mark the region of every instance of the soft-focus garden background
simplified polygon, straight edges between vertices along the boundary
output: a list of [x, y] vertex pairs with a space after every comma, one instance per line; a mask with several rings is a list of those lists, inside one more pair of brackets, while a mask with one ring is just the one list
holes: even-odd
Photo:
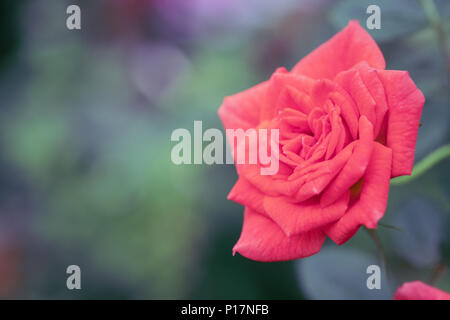
[[[63, 1], [57, 0], [3, 0], [0, 6], [0, 298], [50, 299], [107, 298], [135, 299], [192, 298], [214, 299], [391, 298], [393, 289], [404, 281], [420, 279], [450, 292], [450, 272], [444, 268], [450, 264], [450, 159], [444, 159], [424, 170], [416, 179], [391, 186], [388, 210], [378, 231], [386, 253], [390, 272], [390, 283], [384, 276], [381, 291], [366, 289], [366, 266], [381, 263], [373, 240], [363, 231], [341, 248], [328, 241], [321, 254], [299, 261], [276, 263], [256, 263], [230, 253], [240, 233], [243, 208], [225, 199], [236, 178], [233, 165], [205, 165], [177, 166], [170, 161], [171, 133], [176, 128], [193, 129], [193, 120], [202, 120], [205, 127], [222, 128], [216, 112], [223, 98], [264, 80], [279, 66], [290, 68], [302, 57], [346, 25], [349, 19], [359, 19], [365, 27], [367, 5], [378, 4], [381, 8], [381, 30], [370, 31], [382, 49], [389, 69], [407, 70], [426, 97], [416, 153], [416, 164], [434, 152], [449, 142], [450, 98], [448, 33], [450, 17], [450, 0], [435, 1], [441, 22], [431, 10], [427, 16], [420, 1], [412, 0], [343, 0], [128, 0]], [[66, 27], [66, 9], [69, 4], [79, 4], [82, 12], [82, 31], [69, 31]], [[72, 264], [80, 265], [82, 272], [82, 291], [66, 289], [66, 267]]]

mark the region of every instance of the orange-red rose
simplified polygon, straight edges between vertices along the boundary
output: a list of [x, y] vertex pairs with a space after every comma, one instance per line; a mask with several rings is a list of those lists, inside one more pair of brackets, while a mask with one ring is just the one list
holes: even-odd
[[400, 287], [397, 290], [394, 297], [394, 300], [450, 300], [450, 293], [443, 291], [432, 286], [426, 284], [420, 281], [409, 282], [405, 283]]
[[385, 60], [379, 48], [367, 32], [356, 21], [351, 21], [348, 26], [297, 63], [291, 71], [281, 68], [275, 71], [270, 79], [251, 88], [224, 99], [219, 115], [226, 129], [270, 128], [279, 130], [279, 170], [277, 174], [268, 176], [260, 174], [260, 165], [236, 164], [239, 177], [228, 198], [245, 206], [244, 221], [241, 235], [233, 250], [250, 259], [262, 261], [274, 261], [294, 259], [310, 256], [320, 251], [326, 235], [341, 245], [355, 234], [361, 225], [374, 229], [384, 214], [387, 202], [390, 178], [410, 174], [413, 166], [415, 146], [424, 99], [423, 95], [413, 82], [406, 71], [385, 70]]

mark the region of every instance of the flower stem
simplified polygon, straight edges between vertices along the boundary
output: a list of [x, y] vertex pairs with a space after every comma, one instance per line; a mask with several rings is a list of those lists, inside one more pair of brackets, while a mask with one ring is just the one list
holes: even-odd
[[389, 275], [388, 270], [386, 255], [382, 245], [381, 239], [379, 237], [375, 229], [370, 229], [366, 228], [367, 231], [370, 236], [374, 242], [380, 255], [380, 257], [382, 264], [383, 269], [384, 269], [387, 276]]
[[379, 222], [378, 221], [378, 226], [393, 230], [401, 232], [403, 232], [403, 229], [400, 228], [393, 225], [383, 223]]
[[440, 276], [447, 270], [447, 266], [446, 265], [442, 263], [438, 263], [434, 269], [431, 278], [430, 283], [431, 285], [435, 285]]

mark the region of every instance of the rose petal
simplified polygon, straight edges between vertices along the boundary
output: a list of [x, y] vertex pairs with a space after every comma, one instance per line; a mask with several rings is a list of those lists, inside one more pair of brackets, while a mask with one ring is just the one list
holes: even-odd
[[265, 197], [263, 202], [265, 211], [273, 221], [277, 223], [286, 235], [290, 236], [313, 230], [326, 225], [335, 221], [342, 217], [345, 213], [348, 204], [350, 192], [348, 190], [343, 196], [328, 207], [323, 208], [317, 199], [312, 199], [309, 201], [298, 203], [291, 203], [282, 197]]
[[[249, 165], [245, 164], [238, 167], [238, 171], [239, 175], [243, 177], [258, 189], [264, 193], [273, 196], [278, 196], [282, 195], [291, 196], [297, 192], [299, 187], [304, 183], [304, 178], [301, 177], [297, 179], [289, 181], [282, 179], [274, 179], [273, 176], [267, 175], [261, 175], [260, 171], [261, 167], [257, 165]], [[282, 162], [280, 162], [280, 167], [281, 169]]]
[[358, 200], [352, 205], [344, 216], [337, 222], [324, 229], [329, 237], [338, 244], [342, 244], [352, 237], [357, 231], [362, 224], [369, 228], [376, 228], [379, 220], [383, 217], [387, 203], [389, 189], [392, 155], [392, 151], [388, 148], [376, 142], [375, 141], [373, 148], [371, 159], [364, 176], [361, 192]]
[[264, 213], [263, 199], [265, 195], [262, 193], [244, 178], [239, 178], [228, 195], [227, 199], [234, 201], [245, 206], [247, 206], [256, 211], [260, 213]]
[[342, 116], [346, 123], [350, 133], [354, 139], [356, 139], [358, 130], [358, 125], [359, 113], [351, 97], [347, 93], [337, 92], [331, 92], [330, 95], [330, 99], [340, 108]]
[[241, 128], [245, 130], [249, 128], [254, 128], [258, 126], [260, 117], [261, 110], [266, 102], [265, 98], [268, 85], [267, 81], [246, 90], [231, 96], [225, 98], [218, 112], [219, 115], [226, 129], [234, 129]]
[[314, 107], [313, 103], [309, 95], [299, 90], [292, 86], [288, 85], [286, 88], [282, 89], [281, 93], [278, 98], [277, 103], [277, 109], [282, 110], [285, 108], [293, 108], [297, 109], [306, 115], [309, 114]]
[[303, 233], [292, 237], [287, 237], [279, 227], [270, 219], [246, 207], [244, 214], [244, 222], [240, 238], [233, 248], [233, 254], [238, 252], [245, 257], [253, 260], [265, 262], [291, 260], [310, 256], [320, 251], [326, 237], [324, 233], [319, 230]]
[[[270, 79], [266, 94], [265, 96], [266, 102], [261, 110], [260, 121], [265, 121], [273, 119], [277, 114], [279, 110], [276, 106], [284, 107], [282, 98], [285, 98], [285, 90], [290, 87], [295, 89], [305, 94], [309, 95], [314, 82], [313, 80], [302, 75], [289, 72], [284, 68], [278, 68], [273, 74]], [[293, 98], [298, 99], [302, 98], [294, 94]], [[307, 110], [308, 106], [307, 104], [306, 107], [303, 111]], [[297, 102], [301, 103], [303, 102], [299, 101]]]
[[366, 116], [369, 121], [375, 126], [376, 122], [376, 103], [365, 84], [360, 74], [356, 68], [351, 69], [340, 73], [336, 76], [335, 81], [347, 91], [351, 97], [357, 107], [357, 114]]
[[434, 287], [426, 284], [420, 281], [415, 281], [411, 282], [405, 282], [402, 286], [398, 288], [394, 296], [394, 300], [450, 300], [450, 294], [444, 291]]
[[404, 71], [383, 70], [377, 72], [384, 86], [389, 107], [389, 113], [387, 125], [387, 141], [386, 145], [391, 148], [393, 152], [392, 177], [411, 174], [413, 168], [415, 147], [419, 127], [419, 123], [425, 98], [422, 93], [415, 85], [411, 79], [408, 72]]
[[300, 187], [295, 196], [296, 201], [304, 201], [320, 193], [339, 172], [345, 165], [352, 154], [355, 143], [352, 143], [347, 146], [332, 159], [314, 164], [300, 169], [296, 168], [293, 174], [290, 175], [289, 180], [301, 178], [305, 180], [304, 184]]
[[326, 160], [330, 159], [335, 153], [339, 141], [338, 141], [341, 136], [342, 135], [344, 130], [340, 116], [336, 110], [332, 110], [330, 113], [330, 122], [331, 126], [330, 139], [328, 143], [327, 150], [325, 157]]
[[388, 109], [388, 107], [384, 88], [376, 70], [368, 66], [367, 63], [361, 63], [356, 66], [357, 68], [366, 88], [367, 88], [376, 104], [375, 109], [375, 114], [376, 122], [374, 125], [374, 136], [377, 137], [380, 131], [386, 113]]
[[325, 78], [332, 79], [340, 72], [350, 68], [361, 61], [365, 61], [371, 66], [378, 69], [385, 69], [385, 61], [381, 51], [375, 42], [367, 32], [359, 25], [357, 21], [353, 20], [341, 31], [335, 35], [329, 40], [317, 48], [295, 65], [292, 71], [316, 79]]
[[359, 122], [359, 131], [360, 139], [358, 140], [352, 155], [342, 170], [324, 191], [321, 197], [321, 203], [323, 206], [327, 206], [337, 200], [340, 196], [360, 179], [363, 175], [369, 162], [373, 147], [373, 127], [366, 117], [362, 116]]

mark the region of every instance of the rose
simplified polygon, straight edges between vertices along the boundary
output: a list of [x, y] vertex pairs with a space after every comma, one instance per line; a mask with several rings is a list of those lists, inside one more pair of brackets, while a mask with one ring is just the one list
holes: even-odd
[[228, 198], [245, 206], [243, 227], [241, 235], [233, 250], [250, 259], [262, 261], [275, 261], [295, 259], [309, 256], [319, 252], [327, 235], [338, 244], [344, 243], [354, 235], [361, 225], [375, 229], [386, 208], [390, 179], [397, 176], [410, 174], [413, 166], [415, 146], [424, 99], [423, 94], [416, 87], [406, 71], [385, 70], [385, 60], [379, 48], [367, 32], [352, 20], [348, 26], [297, 63], [290, 72], [283, 68], [277, 69], [270, 79], [247, 90], [225, 98], [219, 110], [219, 115], [226, 129], [241, 129], [264, 128], [279, 129], [279, 169], [277, 174], [269, 176], [260, 174], [261, 164], [236, 164], [239, 177]]
[[448, 293], [432, 286], [426, 284], [420, 281], [415, 281], [411, 282], [408, 282], [399, 287], [396, 292], [394, 296], [394, 300], [450, 300], [450, 293]]

